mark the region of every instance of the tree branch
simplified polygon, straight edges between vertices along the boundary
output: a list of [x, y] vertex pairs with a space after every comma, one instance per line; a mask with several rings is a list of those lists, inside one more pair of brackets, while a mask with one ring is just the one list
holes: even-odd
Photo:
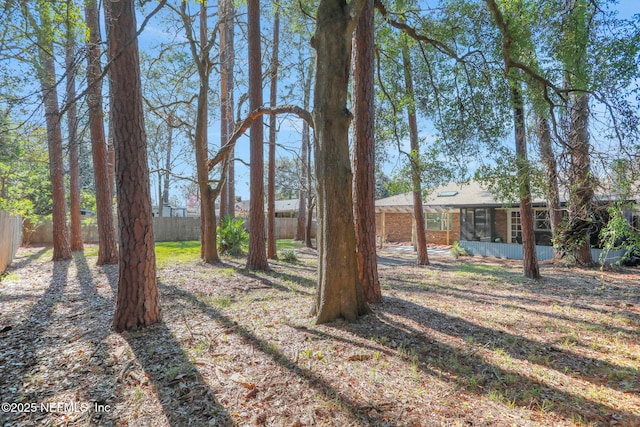
[[208, 160], [207, 164], [210, 172], [217, 164], [223, 161], [228, 162], [228, 157], [230, 152], [235, 145], [236, 141], [247, 131], [255, 120], [265, 114], [273, 115], [282, 114], [295, 114], [306, 122], [312, 129], [314, 126], [312, 115], [309, 111], [294, 105], [285, 105], [274, 107], [260, 107], [253, 111], [243, 120], [236, 123], [234, 132], [225, 145], [220, 148], [214, 157]]

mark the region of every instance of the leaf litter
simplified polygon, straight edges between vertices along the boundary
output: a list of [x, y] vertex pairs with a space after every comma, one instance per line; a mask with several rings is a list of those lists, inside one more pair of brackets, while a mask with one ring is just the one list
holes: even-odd
[[413, 253], [381, 249], [379, 270], [384, 298], [371, 314], [352, 324], [339, 321], [328, 325], [314, 325], [309, 314], [315, 291], [315, 251], [298, 248], [298, 264], [273, 261], [269, 272], [246, 271], [242, 259], [225, 259], [223, 265], [211, 266], [193, 260], [157, 269], [164, 321], [147, 329], [119, 334], [110, 331], [118, 276], [117, 266], [95, 267], [95, 258], [76, 253], [70, 262], [48, 262], [42, 248], [21, 249], [9, 273], [0, 284], [0, 391], [3, 405], [0, 426], [52, 425], [57, 426], [225, 426], [229, 425], [302, 426], [640, 426], [640, 281], [637, 269], [580, 270], [549, 262], [541, 263], [542, 281], [523, 279], [520, 262], [477, 257], [456, 259], [445, 253], [431, 255], [431, 267], [415, 267]]

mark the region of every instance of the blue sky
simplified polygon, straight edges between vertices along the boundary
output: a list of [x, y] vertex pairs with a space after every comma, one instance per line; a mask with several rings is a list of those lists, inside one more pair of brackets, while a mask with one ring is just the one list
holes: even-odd
[[[278, 156], [291, 156], [290, 151], [299, 151], [300, 141], [301, 121], [296, 118], [287, 118], [280, 116], [278, 120], [279, 125], [278, 144], [282, 144], [286, 149], [278, 148]], [[142, 33], [139, 40], [140, 48], [146, 50], [163, 41], [175, 40], [175, 35], [166, 31], [162, 22], [154, 17]], [[241, 196], [243, 200], [249, 199], [249, 172], [247, 167], [240, 162], [236, 162], [236, 194]], [[614, 8], [618, 11], [621, 18], [630, 18], [634, 15], [640, 14], [640, 0], [621, 0]], [[236, 146], [236, 156], [246, 161], [249, 159], [249, 148], [248, 137], [245, 136], [239, 140]], [[209, 140], [212, 145], [218, 145], [220, 140], [219, 127], [219, 122], [211, 119], [209, 129]], [[178, 167], [175, 173], [188, 175], [192, 174], [193, 160], [188, 160]], [[180, 196], [180, 191], [178, 187], [182, 183], [174, 183], [171, 192], [171, 196]], [[391, 160], [387, 166], [385, 172], [390, 173], [395, 165], [395, 156], [391, 154]], [[243, 49], [237, 49], [237, 62], [245, 61]], [[301, 84], [301, 82], [284, 81], [280, 86], [281, 91], [285, 83], [291, 85]], [[139, 11], [138, 26], [142, 23], [143, 18], [142, 11]], [[152, 194], [156, 197], [156, 184], [152, 181]], [[212, 85], [217, 85], [215, 76], [211, 80]], [[241, 38], [236, 36], [236, 44], [241, 43]], [[428, 133], [428, 126], [423, 126], [423, 131]], [[268, 94], [265, 90], [265, 103], [268, 99]], [[265, 139], [269, 130], [265, 129]], [[265, 158], [268, 151], [265, 145]], [[263, 28], [266, 35], [268, 28]], [[239, 94], [235, 94], [237, 102]]]
[[[298, 151], [300, 143], [300, 137], [301, 121], [296, 118], [288, 118], [278, 117], [280, 131], [277, 136], [279, 144], [283, 144], [293, 150]], [[236, 162], [236, 194], [244, 200], [249, 199], [249, 172], [247, 166], [240, 162]], [[149, 46], [166, 37], [173, 38], [173, 34], [167, 34], [151, 21], [148, 27], [141, 36], [140, 43], [142, 49]], [[618, 11], [621, 18], [630, 18], [634, 15], [640, 13], [640, 0], [620, 0], [619, 4], [613, 7]], [[248, 138], [245, 136], [238, 141], [236, 147], [236, 156], [248, 161], [249, 157]], [[218, 121], [212, 120], [209, 126], [209, 142], [217, 145], [220, 138]], [[385, 172], [390, 173], [395, 165], [397, 156], [392, 155]], [[290, 156], [287, 150], [279, 149], [277, 156]], [[236, 54], [238, 56], [243, 55], [243, 50], [239, 49]], [[185, 166], [185, 170], [177, 172], [187, 173], [189, 166]], [[178, 191], [174, 187], [172, 195], [177, 195]], [[265, 103], [268, 99], [268, 94], [265, 90]], [[212, 84], [216, 85], [215, 76], [212, 80]], [[265, 128], [265, 139], [269, 133]], [[427, 125], [422, 128], [428, 130]], [[265, 145], [265, 158], [267, 153]], [[235, 42], [238, 43], [238, 37]], [[269, 119], [265, 117], [265, 121]]]

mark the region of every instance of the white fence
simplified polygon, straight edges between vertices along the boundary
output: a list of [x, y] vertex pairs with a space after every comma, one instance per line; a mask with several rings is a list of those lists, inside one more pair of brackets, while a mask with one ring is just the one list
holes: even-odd
[[11, 263], [19, 246], [22, 244], [22, 220], [20, 217], [11, 215], [5, 211], [0, 211], [0, 274], [4, 272]]

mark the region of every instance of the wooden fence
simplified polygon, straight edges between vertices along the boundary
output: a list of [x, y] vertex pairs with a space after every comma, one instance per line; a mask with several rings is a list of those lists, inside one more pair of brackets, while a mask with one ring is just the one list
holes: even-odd
[[[184, 217], [154, 217], [153, 221], [154, 235], [155, 241], [175, 241], [196, 240], [200, 240], [200, 218]], [[276, 218], [275, 229], [276, 239], [294, 238], [296, 230], [297, 218]], [[43, 220], [39, 227], [30, 236], [29, 243], [38, 244], [52, 244], [53, 241], [52, 224], [50, 220]], [[98, 243], [98, 234], [97, 225], [94, 221], [86, 222], [82, 226], [83, 239], [85, 243]], [[315, 220], [312, 227], [312, 237], [315, 237]], [[246, 227], [248, 219], [244, 219]]]
[[19, 246], [22, 244], [22, 221], [20, 217], [11, 215], [5, 211], [0, 211], [0, 274], [4, 272], [11, 263]]

